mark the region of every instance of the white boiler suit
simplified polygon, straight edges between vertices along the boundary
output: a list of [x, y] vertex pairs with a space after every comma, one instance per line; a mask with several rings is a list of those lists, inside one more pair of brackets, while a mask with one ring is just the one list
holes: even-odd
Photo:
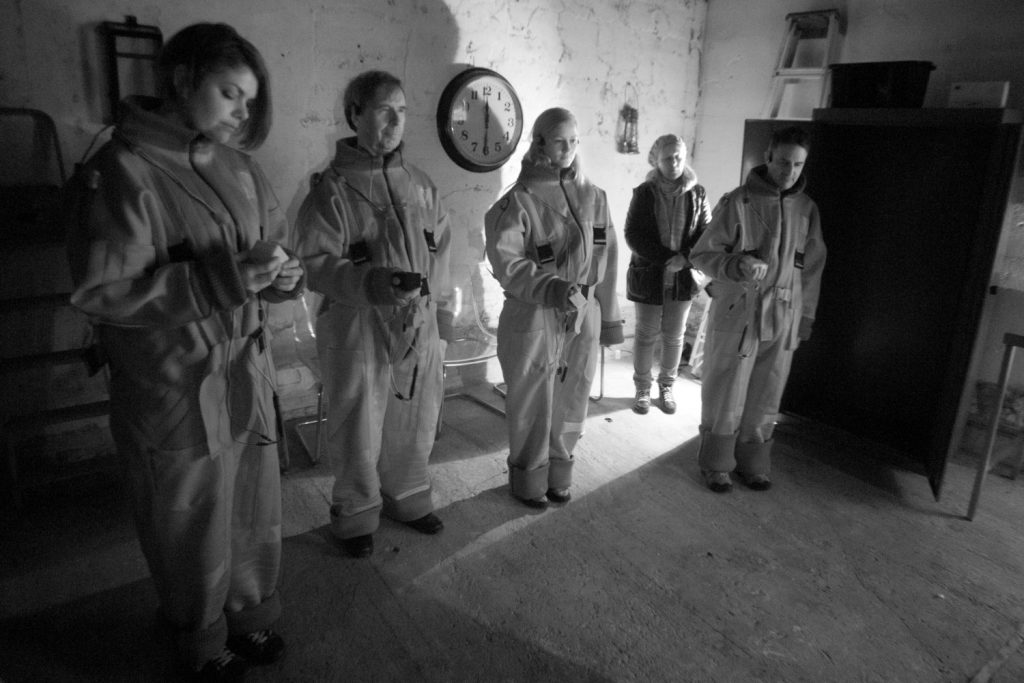
[[[745, 183], [722, 199], [707, 230], [691, 251], [690, 258], [695, 267], [714, 279], [706, 289], [711, 297], [702, 378], [702, 406], [700, 466], [703, 470], [729, 472], [736, 469], [747, 475], [769, 474], [771, 440], [793, 353], [798, 346], [800, 329], [809, 330], [815, 316], [826, 255], [817, 205], [803, 193], [804, 178], [784, 193], [767, 177], [763, 165], [751, 171]], [[747, 253], [769, 264], [766, 277], [758, 282], [743, 282], [739, 263]]]
[[156, 586], [163, 616], [177, 629], [177, 645], [187, 664], [197, 667], [220, 652], [228, 634], [239, 635], [270, 627], [281, 613], [277, 587], [281, 548], [281, 500], [276, 426], [272, 395], [274, 369], [260, 319], [262, 302], [298, 297], [303, 285], [286, 294], [268, 286], [256, 297], [245, 290], [234, 258], [262, 238], [282, 242], [288, 229], [281, 209], [258, 165], [247, 155], [212, 141], [156, 113], [158, 102], [130, 97], [112, 138], [69, 183], [69, 257], [77, 287], [70, 301], [94, 320], [100, 346], [110, 363], [110, 427], [125, 467], [140, 542]]
[[[297, 250], [305, 263], [309, 288], [325, 295], [316, 322], [318, 354], [327, 398], [327, 446], [335, 477], [332, 495], [332, 531], [341, 540], [376, 532], [381, 512], [402, 523], [420, 518], [434, 510], [428, 469], [443, 393], [441, 330], [451, 330], [451, 288], [449, 270], [451, 236], [448, 217], [432, 182], [422, 171], [403, 160], [403, 146], [382, 158], [357, 147], [355, 138], [340, 139], [332, 165], [315, 179], [296, 221]], [[420, 273], [428, 286], [410, 305], [402, 307], [375, 300], [371, 280], [381, 268]]]
[[[582, 176], [577, 161], [565, 171], [525, 162], [516, 185], [489, 209], [485, 217], [486, 249], [494, 274], [506, 293], [498, 328], [498, 356], [507, 386], [507, 422], [510, 443], [509, 474], [512, 494], [523, 499], [541, 498], [549, 488], [570, 487], [574, 448], [582, 433], [598, 357], [600, 331], [622, 325], [616, 294], [616, 240], [604, 192]], [[584, 295], [587, 303], [577, 312], [568, 311], [569, 289], [575, 285]]]

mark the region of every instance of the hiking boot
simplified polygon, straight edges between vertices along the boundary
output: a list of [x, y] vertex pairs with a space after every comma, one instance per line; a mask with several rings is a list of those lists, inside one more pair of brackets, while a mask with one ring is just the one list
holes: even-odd
[[261, 665], [271, 664], [277, 661], [284, 655], [285, 645], [282, 637], [271, 629], [264, 629], [242, 635], [228, 638], [227, 644], [230, 649], [251, 663]]
[[672, 385], [660, 384], [659, 387], [659, 393], [662, 410], [667, 414], [672, 414], [676, 412], [677, 405], [674, 399]]
[[206, 661], [203, 666], [194, 672], [193, 680], [205, 682], [236, 682], [243, 681], [249, 666], [246, 660], [241, 657], [226, 646], [219, 654]]
[[632, 408], [635, 413], [643, 415], [648, 413], [651, 405], [650, 390], [649, 388], [638, 388], [636, 390], [636, 396]]

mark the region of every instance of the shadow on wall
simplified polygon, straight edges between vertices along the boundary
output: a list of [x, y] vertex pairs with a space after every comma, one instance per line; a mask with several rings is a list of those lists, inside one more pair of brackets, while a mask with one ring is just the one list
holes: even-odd
[[[293, 222], [308, 193], [313, 174], [323, 172], [332, 162], [337, 141], [355, 135], [344, 115], [343, 90], [355, 76], [369, 70], [384, 70], [401, 79], [408, 108], [403, 140], [405, 160], [423, 170], [436, 185], [450, 217], [452, 233], [452, 286], [460, 291], [456, 325], [472, 326], [479, 320], [489, 327], [496, 325], [501, 303], [500, 288], [481, 263], [484, 259], [483, 214], [502, 192], [501, 172], [474, 173], [457, 166], [444, 152], [437, 134], [436, 113], [440, 96], [448, 81], [471, 65], [453, 62], [459, 43], [460, 31], [453, 13], [441, 0], [421, 0], [416, 3], [379, 3], [362, 0], [342, 5], [320, 6], [312, 17], [314, 73], [308, 81], [314, 89], [321, 88], [332, 97], [331, 111], [307, 111], [304, 116], [320, 129], [322, 144], [309, 155], [314, 161], [305, 173], [285, 212]], [[272, 328], [290, 328], [294, 317], [290, 302], [271, 314]], [[299, 359], [285, 347], [277, 351], [278, 368], [299, 364]], [[308, 393], [310, 387], [296, 387], [299, 392]], [[283, 395], [290, 389], [282, 386]]]

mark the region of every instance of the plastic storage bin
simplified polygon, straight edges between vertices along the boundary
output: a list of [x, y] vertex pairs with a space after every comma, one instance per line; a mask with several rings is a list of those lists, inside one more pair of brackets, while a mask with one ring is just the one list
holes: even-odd
[[922, 106], [930, 74], [936, 65], [927, 61], [894, 61], [886, 62], [831, 64], [831, 106], [835, 108], [918, 108]]

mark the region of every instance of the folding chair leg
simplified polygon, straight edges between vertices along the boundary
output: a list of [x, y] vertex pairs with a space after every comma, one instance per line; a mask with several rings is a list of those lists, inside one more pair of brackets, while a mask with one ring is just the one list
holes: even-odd
[[317, 400], [317, 422], [315, 440], [315, 453], [312, 459], [314, 464], [318, 463], [322, 456], [322, 430], [325, 417], [323, 402], [323, 387], [322, 383], [318, 383]]
[[985, 450], [983, 456], [979, 461], [966, 519], [970, 521], [973, 520], [980, 498], [981, 490], [990, 465], [992, 455], [997, 439], [1000, 419], [1016, 347], [1007, 343], [1004, 354], [998, 385], [998, 396], [989, 425]]

